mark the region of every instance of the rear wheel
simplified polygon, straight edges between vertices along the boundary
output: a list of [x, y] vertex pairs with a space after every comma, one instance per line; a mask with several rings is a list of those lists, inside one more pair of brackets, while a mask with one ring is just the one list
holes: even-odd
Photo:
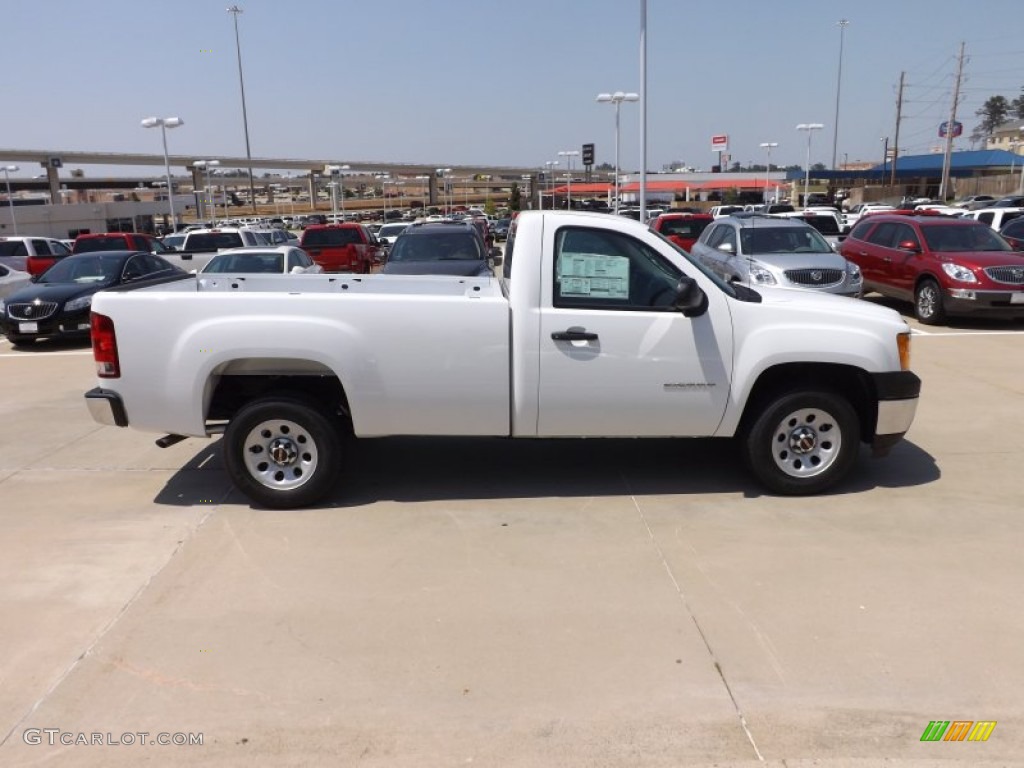
[[921, 323], [931, 325], [943, 323], [946, 319], [946, 313], [943, 302], [942, 290], [938, 283], [932, 278], [925, 278], [919, 285], [915, 293], [915, 315]]
[[820, 492], [840, 481], [850, 470], [856, 458], [860, 440], [860, 425], [854, 409], [846, 399], [832, 392], [808, 390], [783, 394], [770, 401], [744, 435], [744, 450], [748, 464], [755, 475], [771, 491], [784, 495], [805, 495]]
[[342, 450], [340, 434], [323, 412], [303, 402], [284, 398], [265, 398], [253, 402], [242, 408], [229, 424], [225, 434], [225, 463], [229, 474], [237, 487], [252, 500], [266, 507], [285, 509], [307, 506], [320, 500], [333, 488], [341, 463]]

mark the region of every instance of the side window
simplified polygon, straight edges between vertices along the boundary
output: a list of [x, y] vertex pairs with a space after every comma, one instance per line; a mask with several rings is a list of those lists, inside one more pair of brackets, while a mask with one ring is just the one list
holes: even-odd
[[732, 245], [733, 252], [736, 252], [737, 241], [735, 231], [731, 226], [723, 224], [718, 226], [709, 238], [708, 245], [716, 249], [727, 243]]
[[130, 258], [126, 263], [123, 271], [122, 278], [125, 281], [133, 280], [141, 278], [147, 273], [141, 255], [137, 255]]
[[63, 256], [70, 255], [71, 251], [66, 245], [58, 241], [50, 241], [51, 252], [56, 255], [61, 255]]
[[873, 224], [869, 221], [859, 221], [854, 226], [849, 234], [849, 237], [861, 240], [867, 240], [867, 234]]
[[669, 306], [675, 294], [675, 287], [682, 274], [679, 269], [646, 244], [620, 233], [596, 229], [566, 227], [556, 233], [553, 306], [563, 308], [608, 309], [646, 309]]
[[32, 243], [34, 249], [37, 255], [52, 255], [48, 242], [44, 240], [33, 240]]
[[990, 226], [991, 226], [995, 213], [993, 212], [983, 212], [978, 214], [977, 220]]
[[907, 241], [911, 241], [920, 246], [919, 238], [913, 228], [906, 224], [896, 224], [895, 229], [894, 238], [892, 242], [892, 247], [898, 247], [900, 243]]
[[895, 246], [894, 238], [898, 225], [891, 222], [884, 222], [875, 228], [866, 239], [871, 243], [883, 247], [891, 248]]
[[299, 256], [299, 252], [295, 251], [289, 251], [287, 257], [286, 271], [290, 272], [294, 267], [305, 267], [306, 265], [301, 263]]
[[172, 250], [165, 245], [162, 241], [154, 238], [147, 239], [148, 249], [154, 253], [164, 253]]

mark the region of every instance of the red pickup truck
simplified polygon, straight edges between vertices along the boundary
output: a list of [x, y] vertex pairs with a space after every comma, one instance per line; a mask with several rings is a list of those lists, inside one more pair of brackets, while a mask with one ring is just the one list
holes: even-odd
[[369, 273], [373, 264], [380, 262], [380, 247], [374, 235], [363, 225], [356, 223], [338, 223], [340, 224], [311, 225], [304, 230], [300, 239], [300, 245], [325, 272], [344, 272]]

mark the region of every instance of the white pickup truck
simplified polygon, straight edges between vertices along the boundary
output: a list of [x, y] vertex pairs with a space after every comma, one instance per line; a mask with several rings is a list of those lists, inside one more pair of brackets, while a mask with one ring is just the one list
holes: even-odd
[[857, 300], [798, 290], [750, 288], [722, 282], [658, 234], [624, 217], [574, 212], [525, 212], [510, 232], [502, 277], [338, 275], [181, 276], [97, 294], [92, 303], [92, 342], [100, 385], [84, 395], [97, 422], [165, 434], [157, 444], [222, 433], [226, 467], [238, 488], [259, 504], [286, 509], [315, 503], [333, 489], [345, 450], [358, 450], [358, 438], [395, 435], [557, 437], [737, 437], [752, 471], [770, 491], [783, 494], [814, 494], [838, 482], [851, 469], [863, 441], [881, 455], [904, 436], [915, 415], [921, 382], [909, 369], [910, 329], [895, 311]]

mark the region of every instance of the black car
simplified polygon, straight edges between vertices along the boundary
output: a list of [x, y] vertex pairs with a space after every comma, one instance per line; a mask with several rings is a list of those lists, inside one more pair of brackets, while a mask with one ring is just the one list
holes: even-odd
[[394, 241], [381, 274], [449, 275], [464, 276], [493, 276], [492, 267], [501, 264], [500, 250], [487, 248], [477, 228], [469, 222], [426, 222], [410, 224]]
[[1024, 207], [1024, 195], [1009, 195], [989, 204], [989, 207], [997, 208], [1008, 207]]
[[511, 223], [511, 219], [502, 219], [495, 222], [491, 227], [491, 231], [496, 241], [503, 241], [507, 239], [509, 228]]
[[44, 337], [84, 337], [89, 335], [92, 296], [101, 290], [130, 282], [185, 273], [159, 256], [147, 252], [109, 251], [70, 255], [58, 261], [31, 284], [0, 300], [0, 329], [13, 345], [23, 345]]

